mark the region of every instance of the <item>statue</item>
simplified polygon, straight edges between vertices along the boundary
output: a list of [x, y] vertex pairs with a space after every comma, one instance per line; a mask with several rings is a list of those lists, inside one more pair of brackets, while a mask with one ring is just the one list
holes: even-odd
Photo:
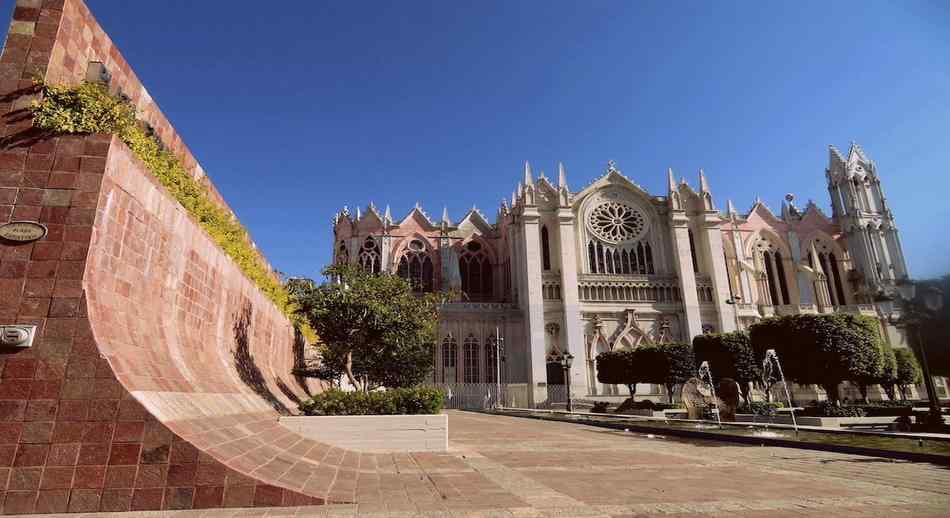
[[713, 397], [712, 387], [698, 378], [689, 378], [683, 385], [681, 392], [681, 398], [687, 410], [688, 418], [696, 420], [702, 419], [704, 407], [715, 403], [719, 410], [721, 421], [735, 421], [737, 408], [740, 400], [740, 387], [733, 379], [723, 378], [717, 383], [715, 401]]
[[687, 410], [688, 418], [694, 420], [702, 418], [703, 410], [707, 402], [712, 399], [712, 392], [709, 387], [698, 378], [692, 377], [683, 384], [681, 391], [681, 398]]
[[736, 413], [740, 400], [741, 393], [739, 385], [735, 380], [728, 378], [721, 378], [716, 386], [716, 393], [720, 418], [723, 421], [735, 422], [736, 418]]

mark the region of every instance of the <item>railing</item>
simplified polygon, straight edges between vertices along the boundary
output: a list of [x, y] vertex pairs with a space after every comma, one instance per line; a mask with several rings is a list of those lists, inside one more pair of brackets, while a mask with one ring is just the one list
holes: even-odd
[[625, 279], [612, 276], [584, 275], [578, 282], [580, 300], [588, 302], [658, 302], [675, 303], [680, 301], [678, 282], [674, 279], [667, 279], [657, 280], [642, 278]]
[[509, 302], [473, 302], [468, 301], [464, 302], [451, 302], [439, 305], [440, 311], [451, 312], [463, 312], [480, 311], [484, 312], [495, 311], [511, 311], [517, 309], [517, 305]]
[[869, 315], [873, 316], [877, 314], [875, 306], [871, 304], [856, 304], [852, 305], [839, 306], [835, 309], [840, 312], [851, 313], [865, 315]]

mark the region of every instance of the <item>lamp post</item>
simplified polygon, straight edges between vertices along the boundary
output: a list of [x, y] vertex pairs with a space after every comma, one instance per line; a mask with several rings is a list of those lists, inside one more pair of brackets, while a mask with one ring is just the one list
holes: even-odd
[[570, 369], [572, 365], [574, 357], [571, 353], [567, 352], [557, 358], [561, 365], [564, 373], [564, 377], [566, 388], [566, 410], [573, 413], [573, 409], [571, 395]]
[[738, 315], [738, 305], [741, 301], [742, 297], [738, 295], [733, 295], [724, 302], [734, 307], [734, 315], [735, 321], [736, 331], [740, 331], [740, 323]]
[[495, 408], [502, 408], [501, 397], [501, 362], [503, 361], [504, 347], [504, 338], [500, 336], [500, 332], [498, 327], [496, 327], [495, 354], [495, 377], [496, 387]]
[[909, 334], [912, 329], [920, 356], [921, 366], [928, 397], [930, 410], [928, 418], [928, 423], [936, 425], [943, 425], [943, 419], [940, 404], [927, 358], [926, 349], [922, 336], [921, 329], [924, 320], [940, 311], [943, 305], [943, 294], [940, 289], [932, 286], [923, 289], [921, 293], [917, 293], [916, 285], [910, 280], [898, 286], [898, 294], [902, 303], [902, 313], [898, 321], [905, 326]]

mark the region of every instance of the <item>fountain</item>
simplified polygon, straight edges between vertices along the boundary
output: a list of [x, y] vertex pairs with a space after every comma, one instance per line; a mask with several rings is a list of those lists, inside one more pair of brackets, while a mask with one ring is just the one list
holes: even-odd
[[707, 383], [712, 396], [712, 402], [715, 407], [716, 418], [720, 429], [722, 429], [722, 423], [719, 410], [719, 403], [716, 394], [710, 367], [708, 361], [703, 361], [700, 366], [698, 372], [698, 378], [705, 383]]
[[[777, 379], [781, 381], [786, 395], [786, 400], [789, 407], [791, 417], [794, 431], [796, 436], [798, 435], [798, 429], [795, 414], [787, 384], [775, 349], [768, 349], [763, 360], [763, 378], [767, 387], [770, 379]], [[777, 370], [779, 377], [773, 378], [773, 366]]]

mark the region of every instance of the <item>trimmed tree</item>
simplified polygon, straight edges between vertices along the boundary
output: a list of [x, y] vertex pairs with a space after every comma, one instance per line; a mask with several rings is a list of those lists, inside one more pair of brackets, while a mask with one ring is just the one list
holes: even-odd
[[876, 320], [871, 317], [849, 314], [832, 314], [828, 315], [794, 315], [764, 319], [750, 327], [750, 337], [757, 359], [763, 359], [766, 349], [775, 349], [781, 362], [785, 376], [789, 380], [802, 385], [817, 384], [824, 388], [830, 401], [840, 400], [838, 386], [843, 380], [858, 383], [879, 379], [883, 368], [881, 338]]
[[628, 349], [619, 349], [612, 351], [607, 351], [600, 354], [596, 357], [596, 362], [597, 378], [598, 382], [605, 384], [626, 385], [632, 398], [635, 394], [637, 381], [638, 377], [631, 360], [633, 351]]
[[[896, 400], [896, 393], [895, 388], [897, 381], [897, 361], [895, 351], [885, 341], [881, 340], [882, 348], [882, 367], [881, 374], [877, 382], [885, 392], [890, 400]], [[866, 387], [862, 393], [867, 402]]]
[[761, 364], [755, 360], [755, 356], [748, 333], [744, 331], [738, 331], [729, 333], [707, 334], [697, 335], [693, 340], [693, 349], [695, 356], [695, 363], [700, 364], [707, 360], [718, 378], [732, 378], [739, 384], [744, 401], [749, 402], [749, 391], [750, 383], [758, 381], [761, 377]]
[[672, 405], [675, 386], [680, 385], [684, 383], [691, 378], [697, 376], [697, 364], [692, 345], [687, 343], [669, 343], [659, 345], [666, 367], [663, 378], [663, 383], [667, 389], [669, 401]]
[[919, 295], [925, 287], [936, 287], [943, 292], [944, 302], [943, 307], [935, 314], [931, 314], [920, 324], [919, 329], [911, 329], [912, 334], [909, 341], [913, 346], [914, 351], [919, 359], [921, 342], [926, 349], [928, 364], [931, 375], [936, 376], [950, 376], [950, 325], [950, 275], [946, 275], [940, 278], [921, 282], [916, 289]]
[[900, 393], [902, 399], [906, 400], [908, 396], [908, 391], [909, 387], [919, 384], [923, 381], [923, 377], [921, 368], [914, 354], [910, 349], [904, 348], [898, 348], [893, 351], [896, 359], [896, 375], [895, 383]]
[[380, 387], [394, 388], [412, 386], [425, 380], [432, 368], [432, 345], [435, 336], [438, 298], [433, 295], [419, 296], [405, 280], [390, 274], [372, 274], [350, 265], [335, 265], [325, 269], [323, 274], [336, 281], [317, 286], [298, 286], [295, 301], [301, 313], [320, 337], [321, 367], [314, 371], [320, 377], [345, 377], [354, 388], [365, 391]]
[[691, 344], [649, 344], [639, 346], [634, 349], [623, 349], [601, 353], [596, 359], [598, 381], [602, 383], [626, 385], [633, 398], [638, 383], [652, 383], [666, 386], [671, 403], [674, 386], [682, 383], [696, 375], [696, 367]]

